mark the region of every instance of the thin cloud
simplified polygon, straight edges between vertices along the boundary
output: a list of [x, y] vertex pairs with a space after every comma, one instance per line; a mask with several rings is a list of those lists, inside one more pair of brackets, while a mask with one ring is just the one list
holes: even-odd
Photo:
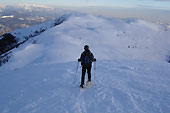
[[143, 8], [152, 9], [156, 9], [165, 10], [169, 9], [169, 7], [165, 7], [157, 6], [145, 5], [136, 5], [136, 7]]
[[169, 1], [170, 3], [170, 0], [154, 0], [156, 1], [160, 1], [164, 2], [165, 1]]

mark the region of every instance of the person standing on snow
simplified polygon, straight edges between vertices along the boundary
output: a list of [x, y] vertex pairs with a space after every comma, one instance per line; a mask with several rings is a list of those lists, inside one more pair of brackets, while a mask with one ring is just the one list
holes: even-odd
[[78, 62], [81, 62], [82, 68], [81, 84], [80, 87], [83, 88], [84, 88], [84, 83], [86, 70], [87, 70], [88, 76], [88, 82], [91, 83], [91, 72], [92, 62], [95, 62], [96, 60], [93, 55], [93, 53], [89, 50], [89, 46], [87, 45], [84, 46], [84, 51], [81, 55], [81, 56], [78, 60]]

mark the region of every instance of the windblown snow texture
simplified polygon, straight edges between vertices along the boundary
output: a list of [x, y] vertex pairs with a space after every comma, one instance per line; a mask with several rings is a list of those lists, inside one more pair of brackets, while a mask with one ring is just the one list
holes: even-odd
[[[18, 48], [13, 50], [13, 53], [8, 63], [7, 63], [0, 68], [0, 112], [3, 113], [70, 113], [168, 113], [170, 110], [170, 66], [167, 62], [170, 51], [170, 30], [165, 28], [165, 26], [139, 19], [114, 19], [84, 14], [74, 14], [68, 16], [66, 21], [59, 25], [49, 29], [40, 35], [28, 40], [28, 41]], [[81, 68], [79, 67], [76, 77], [76, 83], [73, 85], [76, 70], [77, 60], [83, 50], [83, 46], [88, 44], [95, 57], [97, 58], [97, 69], [94, 77], [94, 71], [92, 68], [92, 81], [94, 85], [87, 89], [83, 90], [79, 88], [80, 82]]]

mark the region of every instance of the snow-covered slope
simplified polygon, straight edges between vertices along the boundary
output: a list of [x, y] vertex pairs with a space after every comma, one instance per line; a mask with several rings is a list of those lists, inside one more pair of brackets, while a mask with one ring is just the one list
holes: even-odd
[[168, 113], [170, 110], [170, 65], [163, 63], [152, 62], [148, 62], [141, 60], [122, 60], [102, 61], [98, 60], [97, 63], [97, 67], [96, 76], [92, 75], [92, 80], [95, 85], [85, 90], [79, 89], [81, 69], [79, 69], [76, 79], [76, 83], [74, 85], [73, 83], [75, 75], [76, 62], [66, 63], [55, 63], [37, 64], [29, 65], [21, 69], [17, 70], [7, 70], [5, 71], [0, 69], [1, 74], [0, 85], [0, 112], [3, 113]]
[[[28, 42], [21, 48], [14, 53], [13, 58], [10, 63], [13, 67], [22, 67], [22, 65], [30, 63], [35, 60], [38, 62], [62, 62], [73, 61], [78, 58], [82, 49], [85, 44], [89, 44], [92, 51], [94, 51], [98, 59], [118, 59], [116, 58], [123, 59], [138, 59], [153, 60], [167, 62], [168, 55], [170, 55], [170, 37], [169, 39], [170, 33], [170, 29], [165, 30], [166, 27], [161, 25], [146, 21], [145, 20], [135, 19], [119, 20], [121, 19], [110, 19], [102, 17], [98, 17], [90, 15], [80, 14], [76, 14], [69, 16], [67, 21], [60, 25], [50, 29], [42, 34], [34, 38]], [[35, 39], [38, 44], [31, 44]], [[29, 62], [24, 59], [30, 59]], [[30, 34], [31, 29], [28, 29]], [[27, 34], [27, 32], [21, 34]]]
[[[13, 54], [8, 63], [7, 63], [0, 68], [0, 92], [0, 112], [5, 113], [51, 113], [55, 112], [60, 113], [168, 113], [170, 110], [170, 66], [167, 62], [170, 51], [170, 29], [166, 29], [165, 26], [139, 19], [114, 19], [84, 14], [74, 14], [67, 16], [67, 21], [65, 21], [61, 24], [47, 30], [40, 35], [30, 39], [20, 47], [13, 50]], [[89, 45], [91, 50], [97, 59], [97, 68], [95, 76], [93, 71], [92, 80], [94, 85], [86, 90], [79, 89], [81, 70], [80, 68], [75, 79], [75, 70], [76, 72], [77, 59], [82, 51], [85, 44]], [[77, 82], [73, 84], [74, 78]]]

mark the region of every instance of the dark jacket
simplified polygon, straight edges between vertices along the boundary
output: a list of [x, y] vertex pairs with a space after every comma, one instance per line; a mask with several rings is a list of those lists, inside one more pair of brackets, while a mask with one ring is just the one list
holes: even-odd
[[91, 66], [92, 62], [95, 62], [96, 60], [93, 55], [93, 52], [92, 54], [90, 50], [85, 50], [81, 55], [80, 59], [77, 60], [82, 63], [81, 64], [81, 65], [85, 66], [83, 65], [87, 66]]

